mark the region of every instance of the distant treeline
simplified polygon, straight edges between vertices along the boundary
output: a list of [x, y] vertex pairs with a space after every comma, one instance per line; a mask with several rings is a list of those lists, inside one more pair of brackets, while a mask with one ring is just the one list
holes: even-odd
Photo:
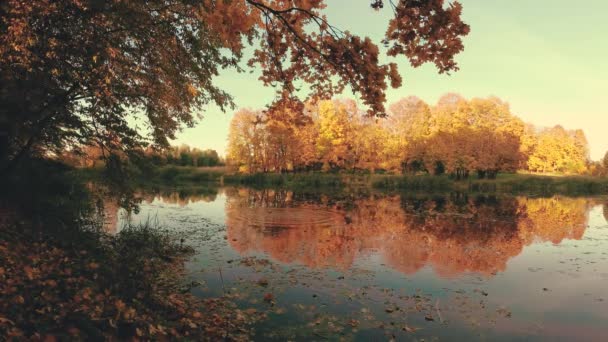
[[167, 165], [190, 166], [209, 166], [211, 167], [224, 165], [224, 161], [220, 157], [216, 151], [212, 149], [201, 150], [197, 148], [192, 148], [189, 146], [184, 144], [178, 147], [174, 146], [167, 149], [160, 151], [155, 150], [150, 148], [145, 151], [144, 155], [154, 164], [160, 166]]
[[[163, 166], [167, 165], [182, 166], [208, 167], [221, 166], [225, 165], [224, 161], [215, 150], [211, 149], [202, 150], [197, 148], [193, 148], [184, 144], [180, 146], [174, 146], [164, 149], [155, 149], [151, 147], [142, 150], [136, 151], [140, 159], [156, 166]], [[77, 150], [66, 152], [60, 157], [63, 161], [75, 166], [86, 167], [92, 167], [98, 165], [103, 164], [105, 159], [103, 150], [96, 146], [87, 146]]]
[[303, 112], [288, 109], [269, 111], [240, 110], [234, 116], [230, 129], [227, 159], [229, 165], [243, 173], [305, 171], [367, 170], [373, 172], [449, 174], [461, 179], [475, 173], [479, 178], [493, 178], [500, 172], [523, 170], [540, 173], [593, 174], [605, 173], [603, 165], [589, 161], [588, 144], [583, 130], [566, 130], [561, 126], [545, 129], [538, 129], [512, 114], [507, 103], [495, 97], [466, 99], [456, 94], [446, 94], [432, 107], [419, 98], [408, 97], [391, 104], [388, 118], [374, 119], [365, 116], [352, 101], [329, 100], [307, 105]]

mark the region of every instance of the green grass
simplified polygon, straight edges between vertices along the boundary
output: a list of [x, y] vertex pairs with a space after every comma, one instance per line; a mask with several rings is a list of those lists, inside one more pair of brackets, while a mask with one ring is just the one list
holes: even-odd
[[155, 177], [151, 180], [156, 181], [160, 181], [164, 183], [180, 184], [187, 183], [194, 183], [215, 182], [219, 181], [225, 172], [225, 169], [220, 167], [189, 167], [167, 166], [155, 170]]
[[445, 176], [431, 176], [427, 175], [407, 176], [375, 176], [372, 184], [374, 188], [386, 191], [449, 191], [491, 193], [506, 193], [536, 195], [567, 194], [565, 195], [591, 195], [608, 193], [608, 178], [603, 178], [584, 176], [550, 176], [526, 174], [499, 174], [496, 179], [486, 179], [480, 180], [472, 177], [466, 180], [457, 181]]
[[[199, 183], [219, 183], [222, 177], [226, 172], [226, 167], [221, 167], [164, 166], [143, 172], [136, 170], [130, 175], [132, 184], [137, 186], [160, 185], [189, 185]], [[103, 168], [85, 168], [74, 171], [74, 176], [84, 180], [98, 181], [103, 179]]]
[[558, 194], [581, 195], [589, 194], [591, 195], [608, 193], [608, 178], [604, 178], [585, 176], [550, 176], [526, 174], [502, 174], [495, 180], [472, 180], [468, 186], [468, 191], [479, 192], [477, 191], [486, 192], [490, 191], [497, 192], [530, 194], [535, 195]]
[[224, 184], [245, 185], [253, 187], [275, 187], [298, 188], [340, 188], [346, 186], [346, 178], [340, 174], [317, 173], [294, 173], [287, 174], [265, 173], [258, 173], [254, 174], [240, 174], [224, 175]]
[[[190, 167], [167, 166], [151, 170], [148, 174], [134, 177], [135, 186], [187, 186], [213, 184], [239, 185], [257, 188], [285, 188], [299, 190], [311, 190], [318, 191], [324, 189], [328, 191], [350, 189], [373, 189], [384, 192], [454, 192], [505, 193], [536, 195], [564, 194], [569, 195], [585, 195], [608, 194], [608, 178], [585, 176], [569, 176], [508, 173], [499, 174], [496, 179], [478, 179], [473, 176], [465, 180], [457, 181], [446, 175], [435, 176], [429, 175], [402, 175], [351, 173], [324, 173], [320, 172], [302, 173], [259, 173], [253, 174], [227, 173], [226, 167]], [[103, 175], [99, 169], [84, 169], [76, 171], [79, 176], [91, 180], [99, 179]]]

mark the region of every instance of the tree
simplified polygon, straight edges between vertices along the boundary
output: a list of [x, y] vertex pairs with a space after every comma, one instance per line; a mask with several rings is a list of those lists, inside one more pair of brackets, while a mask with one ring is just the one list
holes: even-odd
[[389, 154], [393, 151], [387, 150], [391, 147], [387, 145], [389, 138], [388, 130], [387, 132], [376, 119], [367, 119], [363, 118], [355, 122], [354, 139], [354, 166], [358, 169], [366, 169], [373, 172], [377, 169], [386, 169], [392, 166], [390, 160], [393, 156]]
[[537, 143], [528, 160], [528, 166], [529, 170], [537, 172], [552, 172], [580, 174], [585, 172], [588, 159], [588, 149], [586, 139], [583, 132], [579, 130], [573, 131], [569, 131], [558, 125], [552, 128], [542, 131], [538, 134]]
[[[409, 169], [415, 171], [422, 166], [429, 172], [434, 173], [449, 172], [458, 178], [467, 177], [472, 172], [476, 172], [480, 178], [493, 177], [500, 171], [516, 171], [520, 162], [521, 137], [524, 129], [523, 121], [511, 114], [508, 104], [495, 97], [484, 99], [477, 98], [467, 100], [457, 94], [446, 94], [440, 98], [436, 106], [429, 110], [420, 104], [418, 110], [409, 108], [409, 114], [398, 121], [405, 127], [402, 131], [410, 141], [406, 163], [410, 165]], [[396, 111], [404, 112], [404, 99], [395, 105]], [[409, 103], [417, 103], [410, 99]]]
[[353, 114], [352, 110], [349, 114], [348, 103], [333, 101], [322, 101], [318, 106], [318, 119], [316, 123], [318, 126], [318, 136], [315, 144], [319, 161], [323, 163], [325, 170], [339, 168], [352, 167], [352, 156], [354, 140], [354, 132], [351, 123], [353, 119], [349, 116]]
[[292, 110], [291, 105], [264, 111], [238, 111], [233, 120], [229, 140], [229, 155], [235, 165], [242, 166], [245, 172], [274, 172], [312, 170], [378, 170], [416, 172], [435, 174], [447, 173], [457, 179], [467, 178], [475, 172], [479, 178], [495, 178], [499, 172], [514, 172], [520, 169], [543, 172], [585, 173], [588, 169], [595, 174], [600, 174], [600, 168], [588, 162], [588, 145], [583, 130], [568, 131], [560, 126], [539, 132], [511, 113], [508, 103], [495, 97], [466, 99], [456, 94], [446, 94], [432, 108], [416, 97], [403, 98], [390, 106], [391, 116], [385, 119], [368, 117], [358, 109], [354, 101], [330, 100], [306, 103], [302, 110]]
[[252, 172], [259, 171], [259, 163], [261, 159], [261, 151], [259, 120], [260, 113], [243, 109], [235, 113], [230, 125], [228, 140], [227, 156], [229, 164], [238, 167], [241, 171]]
[[[379, 61], [380, 49], [368, 38], [362, 38], [332, 26], [323, 14], [324, 0], [234, 0], [200, 1], [176, 0], [122, 1], [80, 0], [7, 0], [0, 7], [0, 126], [2, 139], [0, 163], [12, 165], [24, 155], [36, 151], [59, 151], [68, 145], [96, 144], [105, 150], [130, 150], [148, 143], [166, 147], [180, 127], [195, 124], [195, 114], [212, 102], [222, 108], [232, 107], [232, 97], [214, 84], [214, 77], [227, 67], [242, 71], [241, 63], [247, 44], [255, 50], [246, 65], [260, 68], [262, 83], [277, 88], [277, 103], [293, 98], [300, 83], [310, 83], [309, 98], [328, 98], [348, 87], [360, 96], [370, 115], [384, 115], [385, 89], [402, 85], [395, 63], [383, 64]], [[446, 6], [443, 0], [406, 0], [398, 2], [375, 0], [370, 5], [378, 11], [388, 4], [394, 13], [383, 41], [389, 56], [405, 56], [415, 68], [426, 62], [434, 62], [440, 73], [458, 70], [453, 57], [463, 49], [461, 38], [469, 33], [469, 27], [461, 21], [462, 7], [457, 1]], [[133, 121], [148, 129], [143, 132], [134, 126]]]
[[202, 151], [195, 149], [195, 155], [194, 159], [196, 163], [196, 166], [211, 166], [209, 167], [217, 166], [221, 164], [220, 158], [217, 151], [209, 149]]
[[[399, 163], [399, 166], [410, 171], [419, 171], [422, 164], [423, 155], [423, 151], [425, 147], [425, 140], [431, 135], [432, 119], [430, 107], [423, 101], [416, 97], [411, 96], [400, 100], [390, 106], [390, 111], [391, 115], [386, 122], [386, 127], [392, 135], [393, 142], [387, 147], [391, 149], [390, 158]], [[392, 169], [397, 165], [393, 165]]]

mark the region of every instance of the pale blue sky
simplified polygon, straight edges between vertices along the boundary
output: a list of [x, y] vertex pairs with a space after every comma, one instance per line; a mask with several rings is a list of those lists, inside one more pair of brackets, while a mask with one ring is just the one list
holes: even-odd
[[[465, 40], [465, 50], [457, 58], [462, 70], [449, 76], [438, 74], [432, 64], [416, 69], [410, 68], [405, 58], [392, 59], [399, 64], [404, 83], [400, 89], [390, 90], [388, 94], [389, 104], [404, 96], [417, 95], [432, 105], [443, 93], [456, 92], [468, 98], [495, 95], [509, 102], [513, 112], [525, 121], [541, 126], [560, 124], [569, 129], [580, 128], [587, 134], [593, 159], [600, 159], [608, 148], [608, 112], [605, 92], [608, 88], [608, 68], [605, 63], [608, 52], [608, 0], [589, 0], [578, 2], [562, 0], [460, 0], [464, 8], [464, 19], [471, 27], [471, 33]], [[380, 41], [390, 14], [388, 9], [377, 13], [370, 9], [368, 0], [327, 0], [327, 17], [336, 27]], [[224, 113], [210, 106], [195, 128], [189, 128], [180, 133], [175, 143], [184, 143], [201, 148], [212, 148], [224, 155], [232, 112]], [[240, 74], [230, 71], [222, 74], [217, 82], [233, 95], [238, 107], [261, 108], [273, 100], [274, 91], [261, 85], [255, 72]], [[353, 95], [345, 92], [344, 97]]]

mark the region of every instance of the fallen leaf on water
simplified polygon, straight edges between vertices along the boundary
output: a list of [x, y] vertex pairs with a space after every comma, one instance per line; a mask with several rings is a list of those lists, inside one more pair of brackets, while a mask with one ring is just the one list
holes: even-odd
[[266, 293], [264, 296], [264, 301], [268, 302], [272, 302], [272, 301], [274, 298], [273, 294], [269, 293]]
[[510, 311], [505, 308], [500, 308], [496, 310], [497, 312], [498, 313], [504, 317], [510, 318], [512, 314], [511, 313]]
[[410, 333], [414, 333], [418, 330], [420, 330], [420, 328], [417, 328], [411, 327], [407, 325], [406, 324], [403, 328], [402, 326], [402, 330], [407, 332]]
[[14, 325], [14, 322], [8, 319], [1, 316], [0, 317], [0, 323], [8, 323], [12, 325]]

